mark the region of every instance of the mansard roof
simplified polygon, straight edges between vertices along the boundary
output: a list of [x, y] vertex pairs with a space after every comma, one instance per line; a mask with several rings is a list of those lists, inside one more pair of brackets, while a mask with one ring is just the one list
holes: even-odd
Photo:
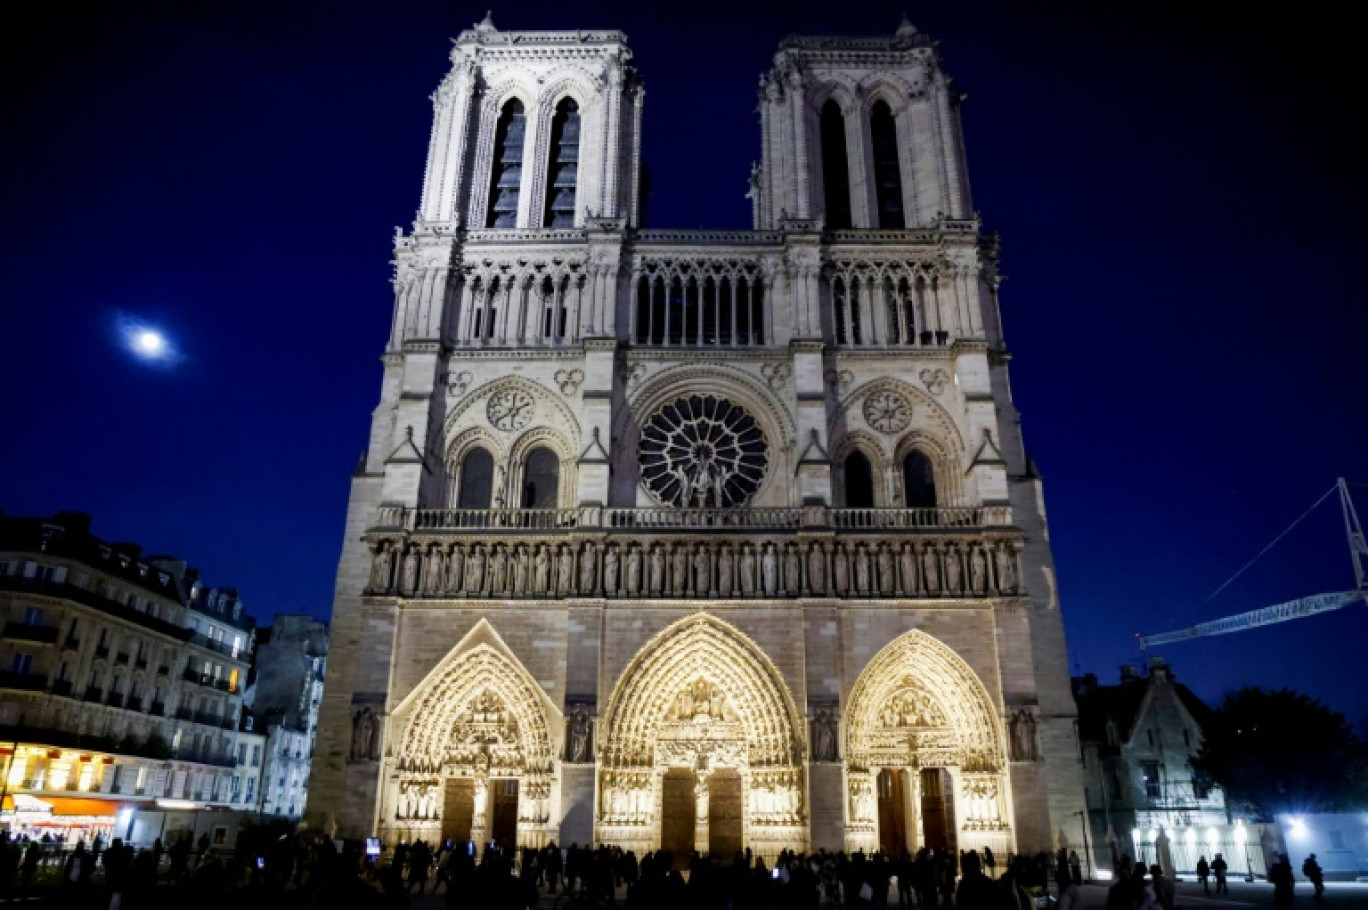
[[[1132, 672], [1123, 674], [1121, 684], [1112, 686], [1098, 685], [1096, 676], [1092, 674], [1073, 678], [1072, 683], [1079, 714], [1079, 739], [1107, 746], [1106, 728], [1109, 721], [1115, 725], [1119, 742], [1127, 742], [1140, 718], [1148, 695], [1159, 678], [1155, 673], [1144, 677]], [[1165, 667], [1170, 688], [1200, 727], [1208, 727], [1213, 715], [1212, 709], [1185, 685], [1174, 681], [1169, 670]]]

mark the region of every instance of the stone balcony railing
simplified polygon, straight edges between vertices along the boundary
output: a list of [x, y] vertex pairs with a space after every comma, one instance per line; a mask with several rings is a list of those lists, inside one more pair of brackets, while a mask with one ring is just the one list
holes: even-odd
[[1018, 594], [1018, 552], [1022, 537], [1006, 506], [929, 509], [834, 509], [815, 507], [721, 510], [649, 508], [611, 508], [447, 510], [382, 507], [368, 536], [373, 558], [368, 595], [413, 598], [767, 598], [782, 597], [873, 598], [991, 598]]

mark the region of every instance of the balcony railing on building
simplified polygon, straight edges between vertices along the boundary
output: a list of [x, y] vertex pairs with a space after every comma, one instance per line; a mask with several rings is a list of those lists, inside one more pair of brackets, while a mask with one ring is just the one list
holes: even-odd
[[3, 627], [3, 638], [37, 643], [52, 644], [56, 642], [59, 634], [59, 629], [54, 626], [16, 622], [6, 622]]

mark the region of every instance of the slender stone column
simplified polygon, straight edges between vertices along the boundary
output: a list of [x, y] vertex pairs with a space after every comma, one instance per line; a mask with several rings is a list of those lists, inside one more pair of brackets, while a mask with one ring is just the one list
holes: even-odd
[[695, 828], [695, 850], [700, 853], [707, 853], [709, 849], [710, 834], [709, 823], [709, 779], [707, 774], [697, 774], [695, 788], [696, 813]]

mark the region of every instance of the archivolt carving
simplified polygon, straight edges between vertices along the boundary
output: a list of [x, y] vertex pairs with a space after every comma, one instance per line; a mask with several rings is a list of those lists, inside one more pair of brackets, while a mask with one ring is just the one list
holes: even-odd
[[676, 725], [686, 724], [716, 732], [716, 738], [743, 741], [746, 747], [734, 756], [750, 769], [797, 767], [803, 761], [802, 719], [777, 668], [759, 648], [734, 626], [701, 612], [671, 625], [646, 644], [623, 672], [605, 712], [605, 736], [600, 748], [600, 760], [605, 768], [641, 768], [655, 766], [661, 739], [680, 741]]
[[548, 775], [552, 772], [553, 752], [545, 700], [525, 670], [516, 661], [485, 641], [447, 660], [406, 699], [400, 710], [408, 715], [397, 754], [398, 770], [405, 779], [418, 776], [477, 776], [516, 777]]
[[966, 773], [997, 775], [1005, 766], [1002, 736], [989, 694], [973, 670], [950, 648], [924, 632], [914, 629], [887, 645], [870, 661], [852, 691], [847, 717], [845, 746], [850, 769], [862, 772], [881, 767], [955, 767]]

